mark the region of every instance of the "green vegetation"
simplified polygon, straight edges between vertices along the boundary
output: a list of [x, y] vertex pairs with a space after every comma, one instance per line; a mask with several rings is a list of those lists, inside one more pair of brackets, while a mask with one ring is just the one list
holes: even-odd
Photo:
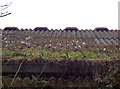
[[30, 48], [16, 49], [14, 50], [2, 49], [2, 59], [11, 60], [25, 60], [23, 59], [28, 60], [39, 59], [54, 60], [59, 60], [57, 61], [65, 60], [69, 60], [67, 59], [72, 60], [107, 60], [118, 59], [118, 55], [117, 53], [103, 52], [105, 51], [100, 52], [98, 51], [103, 49], [94, 49], [86, 51], [86, 50], [79, 49], [75, 51], [69, 51], [65, 49], [64, 50], [59, 52], [60, 51], [54, 51], [46, 49], [40, 48], [42, 47], [38, 47], [34, 48], [32, 47]]

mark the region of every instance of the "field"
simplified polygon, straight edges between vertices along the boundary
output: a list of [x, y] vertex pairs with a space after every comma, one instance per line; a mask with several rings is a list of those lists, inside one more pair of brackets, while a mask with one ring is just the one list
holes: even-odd
[[3, 86], [6, 87], [24, 87], [28, 88], [33, 87], [41, 87], [45, 88], [47, 87], [52, 88], [79, 87], [93, 87], [101, 88], [110, 87], [115, 88], [119, 87], [120, 89], [120, 61], [119, 57], [120, 49], [119, 51], [120, 46], [118, 41], [120, 40], [116, 34], [118, 33], [117, 31], [99, 32], [95, 31], [90, 31], [88, 30], [80, 32], [72, 31], [60, 31], [56, 30], [46, 31], [21, 30], [15, 31], [7, 31], [3, 30], [2, 33], [2, 66], [3, 82]]

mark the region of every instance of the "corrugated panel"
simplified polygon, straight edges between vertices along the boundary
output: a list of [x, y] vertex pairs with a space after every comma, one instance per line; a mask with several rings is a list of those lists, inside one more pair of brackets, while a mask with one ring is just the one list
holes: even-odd
[[62, 33], [61, 29], [60, 31], [59, 29], [57, 36], [59, 39], [61, 37]]
[[72, 31], [71, 33], [71, 37], [74, 38], [76, 38], [76, 34], [75, 31]]
[[102, 37], [98, 34], [100, 33], [96, 31], [94, 32], [96, 36], [96, 38], [100, 39]]
[[100, 33], [102, 39], [105, 39], [106, 37], [104, 33], [105, 32], [101, 32], [100, 30], [99, 34]]
[[67, 36], [66, 35], [66, 31], [64, 29], [63, 33], [63, 37], [66, 38]]
[[80, 31], [76, 31], [76, 34], [77, 38], [81, 38], [81, 36]]
[[113, 44], [118, 45], [118, 43], [113, 39], [109, 39]]
[[109, 45], [111, 45], [113, 44], [109, 41], [111, 40], [106, 39], [103, 40]]
[[112, 33], [114, 37], [114, 39], [117, 39], [118, 38], [116, 32], [114, 31], [112, 31]]
[[101, 44], [99, 40], [97, 39], [95, 39], [95, 41], [97, 44]]
[[85, 33], [87, 37], [87, 39], [92, 39], [92, 37], [90, 33], [90, 31], [86, 31]]
[[95, 33], [93, 32], [95, 31], [91, 31], [92, 35], [93, 35], [93, 39], [97, 38], [96, 37]]
[[109, 32], [104, 31], [105, 35], [106, 35], [107, 39], [110, 39], [110, 37], [108, 33]]
[[107, 43], [103, 40], [105, 39], [99, 39], [100, 43], [105, 44], [103, 45], [107, 45]]
[[88, 33], [90, 33], [92, 39], [95, 39], [96, 38], [92, 30]]

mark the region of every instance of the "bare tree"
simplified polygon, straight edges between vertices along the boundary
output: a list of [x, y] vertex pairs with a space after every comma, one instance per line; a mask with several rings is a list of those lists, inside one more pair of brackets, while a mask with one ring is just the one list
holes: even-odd
[[11, 14], [12, 13], [8, 11], [4, 11], [13, 3], [11, 1], [9, 4], [1, 5], [0, 8], [0, 17], [3, 17]]

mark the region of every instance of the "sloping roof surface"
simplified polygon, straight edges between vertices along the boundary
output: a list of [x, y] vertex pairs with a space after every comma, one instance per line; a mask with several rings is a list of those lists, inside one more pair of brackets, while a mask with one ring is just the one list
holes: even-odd
[[58, 38], [73, 39], [82, 39], [84, 41], [93, 41], [97, 43], [97, 44], [110, 45], [118, 45], [120, 41], [120, 30], [112, 30], [104, 31], [88, 30], [83, 30], [73, 31], [57, 30], [49, 30], [43, 31], [27, 30], [19, 30], [13, 31], [3, 30], [3, 34], [2, 32], [3, 37], [8, 37], [9, 35], [12, 39], [12, 37], [17, 37], [18, 39], [18, 36], [22, 38], [29, 36], [33, 37], [34, 38]]

